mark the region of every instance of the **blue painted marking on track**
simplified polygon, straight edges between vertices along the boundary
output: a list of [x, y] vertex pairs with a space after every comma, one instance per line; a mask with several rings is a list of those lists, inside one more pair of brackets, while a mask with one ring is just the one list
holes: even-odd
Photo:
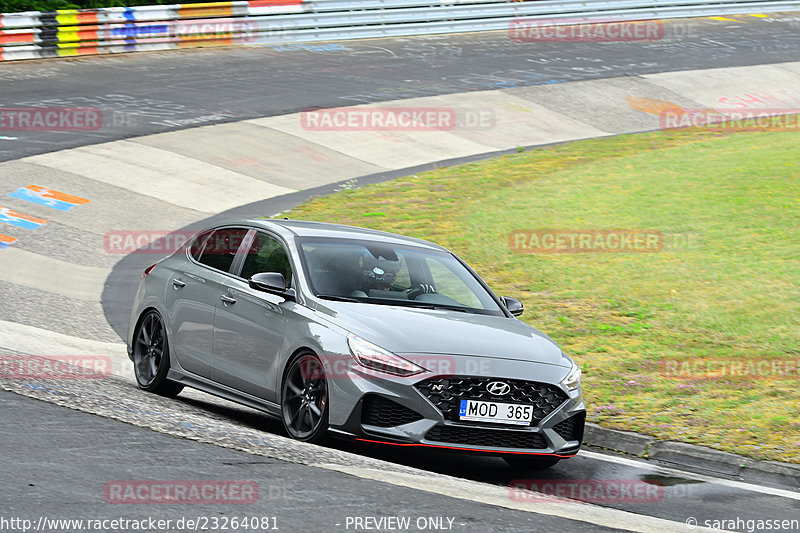
[[18, 240], [14, 237], [8, 235], [2, 234], [0, 234], [0, 250], [7, 248], [12, 244]]
[[49, 221], [41, 219], [18, 213], [10, 209], [4, 207], [0, 207], [0, 221], [11, 225], [25, 229], [34, 230], [38, 229]]
[[30, 185], [19, 189], [13, 193], [10, 193], [9, 196], [62, 211], [69, 211], [73, 206], [89, 203], [89, 200], [37, 185]]
[[337, 44], [321, 44], [317, 45], [299, 44], [293, 44], [291, 45], [278, 45], [270, 47], [277, 51], [310, 51], [314, 52], [325, 51], [351, 51], [351, 48]]
[[29, 388], [46, 392], [59, 395], [72, 396], [77, 396], [76, 394], [59, 391], [51, 389], [37, 385], [27, 383], [22, 385]]
[[9, 193], [9, 196], [62, 211], [67, 211], [78, 204], [75, 204], [52, 198], [46, 198], [27, 188], [21, 188], [12, 193]]

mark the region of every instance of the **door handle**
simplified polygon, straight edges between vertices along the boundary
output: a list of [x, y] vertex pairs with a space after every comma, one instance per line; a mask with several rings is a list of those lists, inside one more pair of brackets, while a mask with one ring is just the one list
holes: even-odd
[[182, 281], [179, 279], [173, 279], [172, 282], [173, 286], [177, 289], [182, 288], [186, 286], [186, 283]]
[[220, 299], [225, 303], [230, 305], [235, 304], [237, 300], [234, 298], [227, 296], [223, 294], [223, 295], [220, 296]]

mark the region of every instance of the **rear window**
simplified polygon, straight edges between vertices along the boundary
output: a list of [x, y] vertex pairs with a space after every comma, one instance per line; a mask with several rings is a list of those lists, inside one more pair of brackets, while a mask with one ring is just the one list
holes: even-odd
[[193, 259], [197, 261], [199, 260], [203, 245], [207, 237], [210, 235], [211, 231], [206, 231], [197, 235], [193, 240], [189, 247], [189, 254]]

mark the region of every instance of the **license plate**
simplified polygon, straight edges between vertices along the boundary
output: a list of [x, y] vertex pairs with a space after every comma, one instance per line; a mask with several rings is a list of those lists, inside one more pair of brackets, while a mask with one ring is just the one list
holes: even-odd
[[533, 417], [533, 406], [529, 405], [513, 404], [472, 400], [461, 400], [459, 415], [460, 420], [486, 422], [515, 425], [529, 425]]

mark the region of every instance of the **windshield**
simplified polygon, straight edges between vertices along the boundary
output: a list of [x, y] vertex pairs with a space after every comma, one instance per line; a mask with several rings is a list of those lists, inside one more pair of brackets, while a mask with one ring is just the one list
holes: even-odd
[[452, 310], [504, 316], [502, 311], [492, 296], [463, 264], [450, 253], [411, 246], [386, 244], [377, 242], [337, 239], [302, 239], [300, 247], [306, 269], [306, 277], [315, 295], [321, 298], [376, 304]]

